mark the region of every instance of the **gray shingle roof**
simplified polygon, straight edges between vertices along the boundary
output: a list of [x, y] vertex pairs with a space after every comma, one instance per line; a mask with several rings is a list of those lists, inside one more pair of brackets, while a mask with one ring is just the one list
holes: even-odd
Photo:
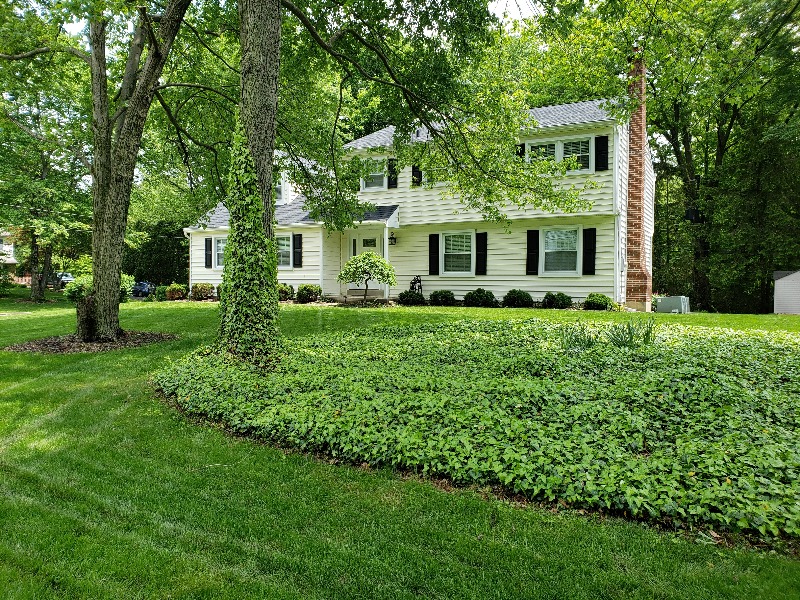
[[531, 115], [537, 122], [540, 128], [593, 123], [613, 120], [612, 116], [601, 107], [609, 102], [601, 99], [565, 104], [534, 108], [529, 111]]
[[777, 280], [776, 281], [785, 277], [793, 274], [800, 271], [774, 271], [774, 280]]
[[[309, 212], [303, 208], [303, 198], [299, 197], [293, 203], [276, 206], [275, 213], [277, 225], [285, 226], [302, 223], [307, 224], [316, 223], [309, 216]], [[221, 202], [193, 227], [198, 228], [228, 228], [230, 216], [228, 210]], [[365, 212], [362, 219], [354, 219], [362, 221], [387, 221], [398, 208], [398, 205], [377, 206], [375, 210]]]
[[368, 135], [357, 139], [345, 144], [344, 148], [355, 149], [365, 149], [385, 147], [391, 147], [395, 130], [395, 126], [388, 126], [384, 128]]
[[[537, 122], [539, 128], [586, 124], [598, 122], [613, 121], [612, 115], [602, 108], [609, 101], [601, 99], [565, 104], [534, 108], [528, 111]], [[345, 148], [358, 150], [365, 149], [388, 148], [392, 146], [395, 126], [388, 126], [375, 132], [345, 144]], [[413, 141], [425, 141], [429, 138], [426, 128], [419, 128], [413, 136]]]

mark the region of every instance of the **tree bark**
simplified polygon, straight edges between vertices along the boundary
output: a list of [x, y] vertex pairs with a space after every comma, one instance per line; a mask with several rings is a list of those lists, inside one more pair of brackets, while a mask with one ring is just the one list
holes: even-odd
[[239, 0], [241, 58], [241, 117], [256, 170], [259, 188], [264, 206], [264, 228], [269, 240], [275, 239], [272, 225], [274, 214], [272, 199], [272, 177], [278, 95], [278, 81], [280, 62], [281, 8], [280, 0]]
[[84, 341], [113, 341], [120, 335], [119, 312], [119, 288], [128, 210], [135, 169], [145, 123], [158, 81], [191, 0], [172, 0], [165, 9], [156, 32], [151, 32], [151, 42], [143, 65], [137, 74], [131, 63], [138, 62], [142, 54], [143, 30], [150, 23], [140, 23], [135, 29], [130, 51], [133, 58], [127, 62], [121, 90], [116, 132], [110, 113], [107, 73], [106, 42], [107, 20], [96, 16], [89, 24], [91, 49], [90, 60], [92, 85], [94, 153], [92, 168], [93, 184], [93, 291], [78, 303], [79, 334]]

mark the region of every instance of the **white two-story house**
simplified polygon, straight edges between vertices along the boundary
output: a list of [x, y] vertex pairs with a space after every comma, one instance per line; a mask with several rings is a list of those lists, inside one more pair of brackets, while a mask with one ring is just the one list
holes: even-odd
[[[276, 205], [279, 281], [295, 285], [309, 283], [321, 285], [324, 295], [340, 299], [359, 294], [356, 287], [338, 283], [336, 277], [348, 259], [359, 252], [373, 251], [387, 258], [397, 271], [397, 287], [376, 287], [374, 294], [391, 299], [408, 288], [413, 277], [420, 276], [424, 295], [436, 290], [452, 290], [458, 299], [478, 287], [492, 291], [499, 300], [513, 287], [530, 292], [534, 298], [542, 298], [547, 291], [566, 293], [578, 302], [594, 291], [641, 310], [649, 310], [655, 181], [645, 129], [643, 104], [628, 123], [621, 124], [604, 109], [605, 101], [588, 101], [531, 110], [538, 127], [520, 135], [520, 149], [529, 154], [546, 152], [559, 160], [574, 156], [579, 168], [568, 173], [564, 182], [580, 184], [591, 177], [598, 185], [584, 192], [593, 205], [590, 211], [572, 214], [513, 209], [509, 211], [510, 229], [484, 221], [480, 214], [465, 210], [456, 200], [444, 199], [440, 188], [420, 185], [420, 171], [413, 166], [397, 171], [387, 168], [361, 181], [360, 198], [377, 207], [345, 233], [331, 232], [309, 219], [298, 191], [285, 179], [279, 184]], [[221, 203], [202, 223], [184, 230], [191, 240], [190, 283], [207, 282], [220, 284], [228, 226], [228, 212]], [[350, 151], [388, 162], [392, 157], [393, 127], [388, 127], [346, 144]]]

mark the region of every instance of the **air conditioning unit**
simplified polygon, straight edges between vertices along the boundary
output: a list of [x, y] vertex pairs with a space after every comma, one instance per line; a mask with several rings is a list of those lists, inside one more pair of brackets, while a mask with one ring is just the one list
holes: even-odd
[[667, 297], [657, 298], [656, 301], [655, 312], [662, 313], [690, 313], [689, 297], [685, 296], [669, 296]]

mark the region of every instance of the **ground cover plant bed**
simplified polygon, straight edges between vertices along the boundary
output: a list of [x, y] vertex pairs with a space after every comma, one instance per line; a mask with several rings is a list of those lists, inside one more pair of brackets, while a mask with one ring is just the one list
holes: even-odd
[[469, 484], [497, 484], [533, 499], [558, 500], [571, 506], [597, 508], [680, 527], [700, 525], [723, 531], [744, 531], [765, 537], [800, 537], [800, 448], [797, 443], [800, 402], [800, 335], [674, 326], [658, 326], [655, 343], [621, 347], [612, 342], [622, 326], [597, 323], [579, 325], [534, 319], [509, 321], [465, 321], [400, 327], [385, 327], [315, 336], [290, 342], [287, 355], [274, 373], [264, 373], [203, 350], [157, 374], [156, 383], [187, 412], [217, 421], [237, 432], [359, 463], [394, 466]]

